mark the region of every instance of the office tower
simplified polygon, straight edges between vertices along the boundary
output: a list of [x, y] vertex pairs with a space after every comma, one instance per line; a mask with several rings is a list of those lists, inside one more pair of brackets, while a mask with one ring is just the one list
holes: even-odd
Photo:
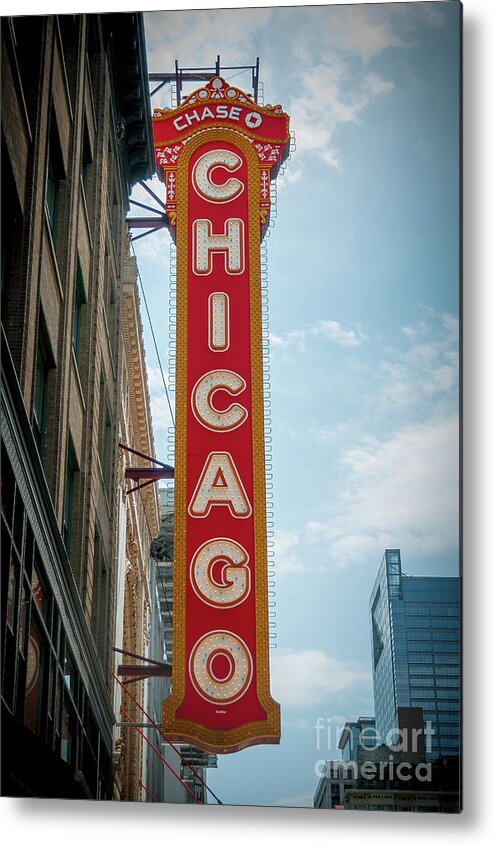
[[361, 716], [355, 721], [347, 721], [344, 726], [339, 740], [338, 745], [342, 753], [342, 759], [346, 761], [358, 761], [363, 749], [366, 752], [376, 747], [377, 743], [377, 738], [374, 717], [366, 716]]
[[425, 727], [429, 722], [433, 736], [426, 742], [427, 759], [459, 754], [460, 641], [459, 622], [459, 579], [455, 577], [419, 577], [406, 575], [402, 572], [400, 549], [386, 549], [370, 599], [373, 675], [376, 729], [382, 743], [390, 744], [389, 732], [397, 727], [396, 714], [399, 707], [422, 708]]

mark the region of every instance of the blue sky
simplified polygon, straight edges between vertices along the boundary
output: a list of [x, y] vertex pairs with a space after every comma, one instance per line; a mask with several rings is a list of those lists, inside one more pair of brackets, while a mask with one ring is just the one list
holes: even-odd
[[[259, 55], [265, 103], [281, 103], [290, 116], [298, 147], [278, 181], [278, 215], [268, 240], [270, 312], [272, 413], [277, 582], [277, 647], [272, 653], [272, 690], [282, 707], [282, 741], [279, 747], [254, 748], [220, 759], [218, 770], [209, 772], [211, 786], [226, 803], [310, 806], [317, 779], [314, 768], [319, 759], [337, 757], [336, 730], [348, 719], [373, 712], [367, 600], [385, 547], [400, 547], [406, 573], [450, 575], [458, 572], [458, 173], [458, 3], [436, 2], [187, 12], [153, 12], [145, 16], [149, 71], [171, 71], [177, 58], [182, 66], [210, 66], [218, 53], [224, 65], [252, 64]], [[167, 306], [169, 235], [164, 231], [138, 241], [135, 248], [163, 363], [167, 357]], [[147, 319], [143, 313], [157, 455], [166, 455], [166, 431], [170, 420]], [[325, 739], [317, 749], [314, 725], [319, 716], [331, 725], [331, 748]], [[231, 80], [248, 91], [247, 74]], [[152, 105], [170, 105], [167, 94]]]

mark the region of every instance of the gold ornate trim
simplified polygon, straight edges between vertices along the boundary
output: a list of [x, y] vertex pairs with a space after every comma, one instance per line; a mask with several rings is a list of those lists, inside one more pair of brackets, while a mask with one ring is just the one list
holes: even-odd
[[[254, 133], [242, 126], [241, 130], [235, 130], [228, 126], [223, 126], [222, 130], [232, 132], [237, 137], [237, 131], [247, 138], [263, 143], [269, 143], [284, 147], [290, 140], [290, 136], [288, 130], [288, 117], [285, 115], [279, 115], [279, 117], [285, 116], [287, 120], [287, 132], [285, 138], [273, 138]], [[192, 129], [183, 131], [179, 136], [163, 141], [155, 141], [153, 146], [158, 149], [176, 145], [192, 137], [197, 134], [197, 128], [193, 127]], [[217, 121], [209, 121], [208, 124], [201, 128], [201, 131], [209, 131], [214, 132], [217, 127]], [[157, 118], [152, 119], [157, 121]]]

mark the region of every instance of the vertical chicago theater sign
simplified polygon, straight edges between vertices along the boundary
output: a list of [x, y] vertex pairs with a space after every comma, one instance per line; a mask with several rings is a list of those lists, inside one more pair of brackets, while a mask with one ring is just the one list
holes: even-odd
[[249, 96], [216, 76], [175, 109], [154, 111], [153, 126], [158, 173], [166, 185], [166, 209], [177, 244], [177, 300], [174, 594], [172, 694], [163, 704], [163, 730], [169, 738], [216, 752], [233, 752], [254, 744], [280, 742], [280, 710], [269, 692], [266, 524], [260, 262], [260, 239], [269, 221], [270, 183], [289, 150], [288, 116], [278, 107], [259, 107]]

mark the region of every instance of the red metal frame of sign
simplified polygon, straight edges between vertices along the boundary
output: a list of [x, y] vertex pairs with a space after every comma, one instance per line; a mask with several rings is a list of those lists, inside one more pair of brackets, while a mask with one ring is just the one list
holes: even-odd
[[[260, 255], [261, 231], [269, 216], [269, 179], [288, 148], [288, 118], [279, 107], [264, 109], [217, 76], [173, 111], [155, 113], [154, 128], [157, 161], [164, 172], [167, 186], [167, 212], [176, 226], [177, 260], [177, 384], [175, 470], [174, 605], [172, 693], [163, 705], [163, 730], [171, 740], [187, 742], [212, 752], [233, 752], [253, 744], [280, 742], [280, 706], [271, 698], [269, 680], [265, 482]], [[173, 132], [188, 133], [173, 162]], [[273, 155], [270, 164], [259, 157]], [[266, 131], [273, 137], [265, 138], [259, 132]]]

